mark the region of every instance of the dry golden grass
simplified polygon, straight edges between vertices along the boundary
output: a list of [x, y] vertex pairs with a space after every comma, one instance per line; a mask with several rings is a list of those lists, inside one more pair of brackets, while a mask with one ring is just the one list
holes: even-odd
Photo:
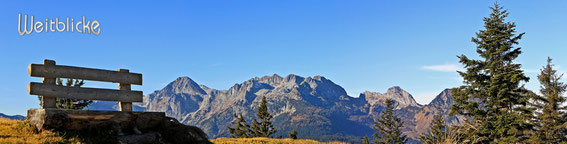
[[287, 138], [283, 139], [267, 138], [263, 138], [257, 137], [259, 138], [220, 138], [212, 140], [210, 141], [216, 144], [348, 144], [344, 142], [319, 142], [314, 140], [302, 139], [293, 139]]
[[37, 132], [37, 131], [33, 129], [31, 125], [25, 121], [11, 120], [3, 118], [0, 118], [0, 143], [5, 144], [3, 143], [8, 143], [8, 144], [12, 143], [17, 144], [23, 143], [38, 144], [45, 143], [49, 144], [54, 143], [80, 143], [78, 139], [74, 138], [68, 139], [54, 132], [48, 131]]
[[[28, 123], [24, 121], [15, 120], [11, 120], [3, 118], [0, 118], [0, 144], [41, 144], [64, 143], [72, 143], [76, 144], [83, 143], [81, 139], [75, 136], [67, 137], [58, 133], [47, 130], [42, 131], [38, 132]], [[266, 138], [219, 138], [210, 141], [216, 144], [348, 144], [344, 142], [319, 142], [314, 140], [302, 139], [296, 139], [296, 140], [288, 138], [284, 139]]]

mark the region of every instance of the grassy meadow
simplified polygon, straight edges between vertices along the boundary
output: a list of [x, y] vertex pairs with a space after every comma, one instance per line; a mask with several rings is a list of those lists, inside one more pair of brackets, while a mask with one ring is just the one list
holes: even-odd
[[24, 121], [6, 119], [4, 118], [0, 118], [0, 143], [4, 144], [5, 143], [31, 143], [35, 144], [40, 143], [81, 143], [78, 139], [74, 138], [66, 138], [60, 134], [55, 132], [49, 131], [45, 131], [39, 132], [33, 128], [30, 124]]

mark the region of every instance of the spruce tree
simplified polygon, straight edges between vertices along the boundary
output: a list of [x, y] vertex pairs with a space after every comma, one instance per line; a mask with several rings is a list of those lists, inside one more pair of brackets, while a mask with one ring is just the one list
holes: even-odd
[[401, 129], [403, 126], [403, 122], [401, 119], [394, 115], [393, 111], [393, 107], [394, 101], [390, 99], [386, 100], [387, 105], [384, 111], [381, 112], [380, 119], [375, 120], [374, 124], [374, 128], [377, 132], [372, 135], [377, 138], [375, 141], [376, 144], [400, 144], [405, 143], [407, 142], [407, 138], [406, 136], [402, 134]]
[[557, 74], [557, 70], [553, 69], [552, 59], [548, 57], [547, 65], [543, 68], [538, 76], [538, 79], [541, 85], [541, 89], [540, 90], [541, 96], [536, 95], [534, 98], [535, 104], [533, 105], [541, 111], [536, 112], [535, 123], [536, 130], [535, 134], [532, 138], [532, 142], [537, 143], [554, 143], [567, 142], [567, 119], [565, 119], [565, 112], [567, 109], [563, 104], [565, 103], [566, 99], [563, 95], [567, 88], [566, 84], [560, 81], [563, 75], [564, 74]]
[[[57, 98], [56, 100], [56, 104], [57, 108], [64, 109], [73, 109], [80, 110], [87, 106], [93, 102], [92, 100], [87, 100], [71, 99], [61, 98]], [[84, 80], [72, 79], [67, 79], [66, 83], [64, 84], [63, 85], [62, 79], [58, 78], [56, 82], [56, 84], [61, 86], [76, 87], [81, 87], [83, 84], [84, 86]]]
[[364, 135], [362, 144], [369, 144], [369, 140], [367, 136], [365, 136]]
[[520, 142], [528, 137], [526, 134], [533, 128], [528, 122], [533, 111], [527, 107], [530, 97], [527, 90], [521, 84], [528, 81], [529, 77], [525, 76], [521, 69], [521, 65], [512, 62], [521, 54], [521, 49], [514, 47], [525, 33], [516, 34], [515, 23], [506, 21], [505, 19], [509, 13], [497, 4], [495, 4], [490, 15], [484, 18], [484, 30], [480, 30], [471, 41], [477, 45], [476, 51], [481, 59], [471, 59], [464, 55], [458, 56], [460, 62], [467, 68], [465, 72], [457, 72], [462, 76], [464, 85], [453, 89], [453, 95], [455, 103], [451, 108], [451, 115], [459, 114], [467, 117], [471, 123], [479, 123], [477, 128], [473, 132], [473, 136], [478, 136], [481, 143], [513, 143]]
[[236, 122], [231, 122], [234, 128], [227, 126], [227, 130], [228, 129], [231, 136], [231, 137], [236, 138], [248, 138], [253, 137], [250, 127], [246, 122], [243, 117], [242, 114], [234, 114], [234, 119], [235, 117]]
[[419, 137], [420, 141], [421, 141], [426, 144], [428, 144], [443, 143], [447, 138], [447, 134], [448, 130], [442, 117], [440, 116], [442, 115], [436, 115], [433, 122], [430, 126], [430, 130], [428, 135], [423, 135]]
[[[60, 98], [56, 98], [56, 108], [61, 109], [71, 109], [80, 110], [87, 106], [93, 102], [92, 100], [86, 100], [72, 99]], [[84, 80], [74, 79], [67, 79], [65, 83], [64, 84], [62, 78], [57, 78], [56, 81], [56, 85], [62, 86], [73, 87], [80, 87], [84, 85]], [[42, 103], [41, 97], [43, 96], [38, 96], [38, 97], [40, 101], [40, 105], [44, 105]]]
[[289, 133], [288, 133], [290, 138], [293, 139], [297, 139], [298, 130], [297, 132], [296, 128], [295, 128]]
[[277, 131], [273, 126], [271, 121], [272, 117], [268, 112], [268, 109], [266, 104], [267, 102], [265, 97], [263, 97], [260, 105], [258, 108], [257, 113], [256, 115], [258, 120], [254, 119], [252, 123], [251, 129], [252, 129], [254, 137], [269, 137], [273, 134], [277, 132]]

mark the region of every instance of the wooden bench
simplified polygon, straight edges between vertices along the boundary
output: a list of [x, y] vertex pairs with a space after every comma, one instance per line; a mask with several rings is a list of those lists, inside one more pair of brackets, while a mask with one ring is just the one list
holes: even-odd
[[[121, 111], [132, 111], [132, 102], [142, 102], [143, 93], [140, 91], [131, 91], [131, 84], [142, 85], [142, 74], [131, 73], [126, 69], [119, 69], [115, 71], [96, 69], [77, 67], [70, 66], [56, 65], [55, 61], [51, 60], [44, 60], [44, 64], [31, 64], [28, 68], [29, 75], [35, 77], [43, 77], [43, 83], [30, 82], [28, 86], [28, 93], [32, 95], [38, 95], [42, 96], [42, 108], [56, 108], [56, 103], [55, 98], [62, 98], [86, 100], [119, 101], [119, 106]], [[87, 88], [60, 86], [56, 85], [56, 78], [66, 78], [110, 82], [118, 83], [118, 90], [109, 89]]]
[[[158, 129], [166, 117], [164, 112], [132, 112], [132, 102], [143, 102], [143, 91], [131, 91], [131, 85], [142, 85], [142, 75], [137, 73], [131, 73], [126, 69], [118, 69], [117, 71], [87, 68], [70, 66], [58, 65], [52, 60], [44, 60], [44, 64], [31, 64], [27, 70], [30, 76], [43, 78], [42, 83], [30, 82], [28, 86], [28, 94], [41, 96], [42, 109], [32, 109], [28, 110], [27, 120], [39, 130], [46, 129], [57, 129], [80, 130], [91, 128], [95, 128], [103, 124], [109, 124], [117, 127], [117, 131], [121, 133], [122, 129], [133, 129], [139, 134], [138, 128], [143, 129]], [[56, 109], [56, 98], [62, 98], [84, 100], [117, 101], [119, 106], [120, 111], [94, 111], [76, 110]], [[56, 85], [56, 78], [66, 78], [86, 80], [118, 83], [118, 89], [112, 89], [90, 88], [62, 86]]]

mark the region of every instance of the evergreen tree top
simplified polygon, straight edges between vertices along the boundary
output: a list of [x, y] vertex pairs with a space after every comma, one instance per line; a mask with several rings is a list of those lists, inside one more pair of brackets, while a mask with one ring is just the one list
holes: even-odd
[[527, 107], [530, 99], [529, 91], [524, 88], [523, 84], [529, 81], [529, 77], [526, 76], [521, 69], [521, 65], [513, 62], [521, 53], [521, 48], [515, 46], [525, 33], [516, 34], [516, 23], [505, 21], [509, 13], [496, 3], [491, 9], [492, 13], [483, 19], [484, 23], [484, 29], [476, 33], [476, 37], [472, 37], [472, 42], [476, 44], [476, 51], [481, 59], [477, 60], [471, 59], [464, 55], [458, 56], [460, 62], [465, 66], [466, 70], [457, 72], [463, 77], [463, 85], [453, 89], [453, 98], [455, 104], [451, 106], [451, 115], [459, 114], [468, 118], [471, 122], [476, 123], [480, 126], [472, 133], [483, 139], [482, 143], [496, 142], [501, 143], [514, 143], [523, 141], [528, 137], [527, 133], [532, 129], [532, 125], [528, 123], [532, 116], [533, 108]]
[[375, 120], [374, 124], [374, 128], [377, 132], [372, 135], [377, 138], [375, 141], [375, 143], [393, 144], [397, 144], [406, 143], [408, 139], [406, 135], [404, 135], [401, 131], [404, 122], [401, 119], [394, 115], [393, 111], [394, 101], [390, 99], [389, 99], [385, 101], [387, 106], [386, 106], [385, 110], [381, 112], [380, 118]]
[[567, 135], [567, 119], [563, 116], [566, 116], [565, 110], [567, 110], [567, 108], [563, 106], [566, 100], [563, 94], [567, 89], [567, 84], [560, 82], [561, 78], [564, 74], [557, 74], [557, 70], [553, 69], [552, 59], [548, 57], [547, 65], [542, 68], [540, 73], [538, 76], [541, 86], [540, 90], [541, 96], [537, 95], [534, 96], [534, 102], [533, 106], [539, 109], [540, 111], [535, 112], [535, 118], [533, 122], [535, 126], [536, 131], [530, 140], [534, 143], [556, 143], [567, 142], [567, 137], [564, 136]]
[[271, 121], [272, 117], [273, 116], [269, 114], [267, 106], [267, 102], [266, 97], [262, 97], [262, 100], [260, 105], [258, 108], [257, 113], [256, 115], [258, 120], [255, 119], [253, 120], [251, 128], [254, 133], [255, 137], [269, 137], [273, 134], [277, 132], [277, 129], [274, 128]]

